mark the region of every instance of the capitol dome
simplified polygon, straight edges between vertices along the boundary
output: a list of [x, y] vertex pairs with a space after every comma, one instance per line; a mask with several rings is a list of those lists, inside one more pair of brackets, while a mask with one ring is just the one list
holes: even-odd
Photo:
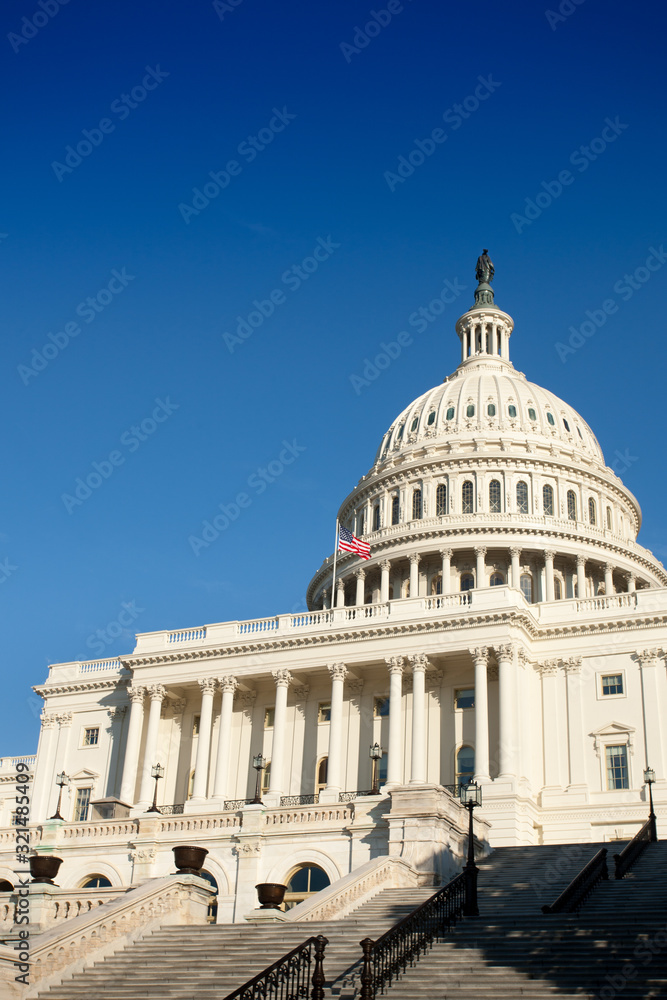
[[[479, 272], [474, 305], [455, 324], [461, 347], [461, 364], [440, 385], [428, 390], [400, 412], [380, 441], [373, 466], [339, 507], [339, 523], [371, 546], [371, 559], [362, 563], [353, 553], [338, 554], [335, 606], [359, 606], [415, 596], [425, 597], [501, 585], [519, 589], [529, 603], [606, 594], [667, 584], [664, 566], [635, 541], [642, 521], [638, 501], [605, 462], [602, 450], [591, 428], [573, 408], [551, 392], [529, 381], [509, 360], [509, 342], [514, 326], [511, 316], [496, 307], [491, 283], [494, 268], [486, 257], [490, 270]], [[310, 609], [331, 607], [333, 556], [329, 556], [312, 579], [306, 595]]]

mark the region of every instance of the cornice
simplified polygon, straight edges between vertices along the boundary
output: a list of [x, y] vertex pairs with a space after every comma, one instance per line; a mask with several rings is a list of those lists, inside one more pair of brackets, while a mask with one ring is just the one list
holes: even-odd
[[43, 698], [51, 697], [55, 695], [72, 694], [88, 692], [110, 691], [129, 686], [131, 678], [118, 676], [102, 680], [86, 680], [58, 685], [45, 685], [33, 686], [32, 690]]

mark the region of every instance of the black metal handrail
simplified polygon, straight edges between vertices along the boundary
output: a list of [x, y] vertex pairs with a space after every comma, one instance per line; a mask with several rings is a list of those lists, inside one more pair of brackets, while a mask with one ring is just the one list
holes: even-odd
[[344, 803], [353, 801], [359, 797], [379, 795], [381, 793], [371, 790], [359, 790], [355, 791], [347, 791], [339, 793], [339, 803]]
[[562, 912], [576, 912], [597, 885], [602, 880], [608, 880], [607, 855], [607, 848], [602, 848], [595, 855], [574, 878], [558, 897], [553, 904], [542, 906], [542, 912], [546, 914]]
[[461, 873], [440, 889], [410, 914], [375, 941], [367, 938], [360, 942], [363, 952], [360, 1000], [374, 1000], [377, 990], [382, 991], [387, 983], [391, 984], [392, 980], [405, 971], [408, 964], [412, 965], [432, 944], [434, 939], [446, 933], [463, 914], [466, 895], [466, 874]]
[[183, 802], [178, 804], [164, 805], [160, 806], [160, 811], [164, 816], [171, 815], [180, 815], [184, 813], [184, 806]]
[[[227, 996], [224, 1000], [295, 1000], [295, 998], [310, 998], [310, 1000], [323, 1000], [325, 979], [323, 968], [324, 950], [329, 941], [323, 935], [310, 938], [275, 962], [261, 973]], [[310, 974], [311, 964], [315, 965], [312, 980]]]
[[246, 805], [253, 804], [256, 800], [253, 798], [244, 798], [246, 799], [224, 800], [224, 811], [235, 811], [242, 808]]
[[622, 879], [630, 868], [643, 852], [649, 843], [657, 841], [656, 818], [652, 812], [648, 820], [620, 853], [614, 855], [615, 871], [615, 879]]
[[318, 804], [319, 800], [319, 793], [313, 793], [309, 794], [299, 795], [282, 796], [280, 799], [280, 807], [290, 807], [302, 805], [309, 805]]

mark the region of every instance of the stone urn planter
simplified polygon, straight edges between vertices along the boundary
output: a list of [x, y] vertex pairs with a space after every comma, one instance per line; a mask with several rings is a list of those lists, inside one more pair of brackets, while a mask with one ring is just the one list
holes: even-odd
[[279, 909], [283, 901], [287, 886], [282, 884], [272, 883], [262, 883], [255, 886], [257, 890], [260, 908], [265, 909]]
[[187, 874], [200, 875], [208, 850], [204, 848], [187, 845], [181, 845], [172, 848], [174, 856], [174, 860], [179, 874]]
[[62, 859], [54, 856], [42, 855], [31, 855], [29, 859], [30, 872], [32, 877], [31, 882], [55, 885], [53, 880], [57, 874], [62, 863]]

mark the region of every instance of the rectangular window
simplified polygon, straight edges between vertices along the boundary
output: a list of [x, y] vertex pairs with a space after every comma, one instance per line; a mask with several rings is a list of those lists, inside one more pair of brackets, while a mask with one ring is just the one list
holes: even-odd
[[601, 679], [603, 696], [610, 695], [619, 695], [623, 694], [623, 678], [622, 674], [613, 674], [611, 675], [603, 675]]
[[99, 742], [99, 727], [88, 727], [84, 728], [83, 739], [83, 746], [96, 746]]
[[92, 789], [90, 787], [77, 789], [74, 810], [74, 822], [83, 822], [87, 821]]
[[192, 735], [195, 736], [199, 734], [200, 730], [200, 715], [193, 715], [193, 722]]
[[474, 707], [474, 688], [468, 688], [464, 689], [455, 689], [455, 707], [458, 709], [469, 709]]
[[608, 746], [605, 748], [607, 772], [607, 787], [609, 790], [618, 789], [628, 789], [629, 785], [627, 759], [627, 748], [624, 744], [617, 746]]
[[274, 727], [274, 723], [275, 707], [269, 707], [265, 709], [264, 725], [264, 729], [271, 729]]
[[389, 713], [389, 698], [387, 697], [379, 696], [374, 698], [373, 714], [374, 718], [388, 717]]
[[331, 716], [331, 703], [320, 703], [318, 707], [318, 723], [329, 723]]

